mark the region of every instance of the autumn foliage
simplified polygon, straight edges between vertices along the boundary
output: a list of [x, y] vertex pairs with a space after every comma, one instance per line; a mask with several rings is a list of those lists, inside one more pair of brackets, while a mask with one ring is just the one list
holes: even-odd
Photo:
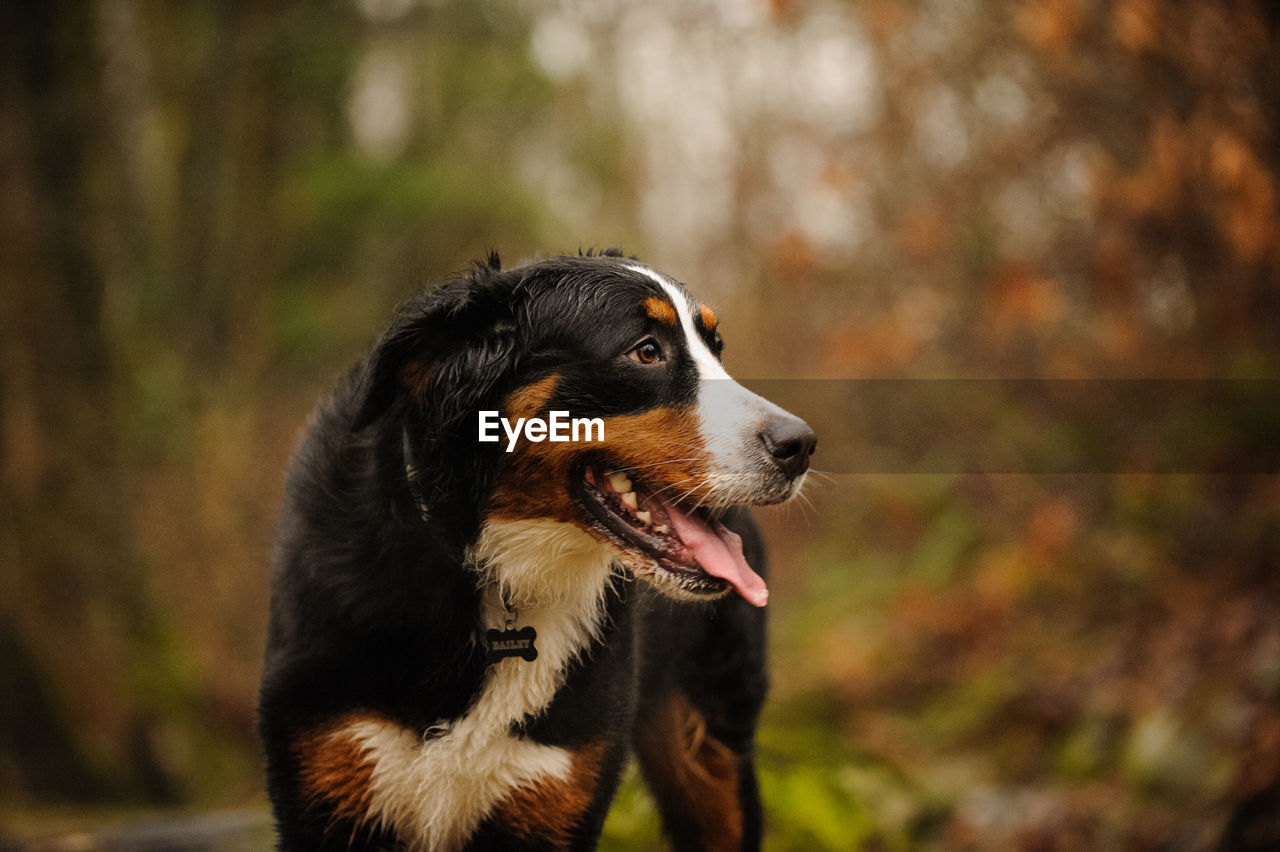
[[[59, 806], [253, 805], [261, 785], [252, 728], [272, 524], [286, 458], [314, 400], [378, 333], [399, 298], [497, 247], [506, 259], [617, 243], [687, 281], [721, 316], [729, 371], [759, 380], [1272, 380], [1280, 370], [1280, 18], [1269, 4], [1243, 1], [1035, 0], [1026, 3], [658, 2], [640, 4], [344, 3], [87, 4], [62, 0], [0, 11], [0, 607], [0, 840], [66, 823]], [[820, 429], [816, 476], [802, 503], [762, 513], [773, 545], [774, 691], [759, 750], [774, 848], [1147, 849], [1275, 848], [1280, 840], [1280, 473], [1218, 456], [1214, 466], [1087, 470], [824, 467], [823, 457], [864, 459], [877, 447], [849, 432], [827, 447]], [[651, 806], [628, 784], [605, 834], [617, 848], [645, 848], [658, 831]], [[790, 405], [813, 420], [855, 418], [814, 381]], [[998, 445], [1013, 413], [996, 410], [966, 442]], [[902, 427], [927, 438], [931, 422]]]

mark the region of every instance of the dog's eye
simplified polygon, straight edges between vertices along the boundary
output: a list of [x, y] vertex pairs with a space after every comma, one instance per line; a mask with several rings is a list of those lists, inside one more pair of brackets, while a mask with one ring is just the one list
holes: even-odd
[[652, 364], [662, 360], [663, 356], [662, 350], [657, 341], [652, 338], [647, 338], [642, 341], [628, 353], [628, 357], [632, 360], [642, 364]]

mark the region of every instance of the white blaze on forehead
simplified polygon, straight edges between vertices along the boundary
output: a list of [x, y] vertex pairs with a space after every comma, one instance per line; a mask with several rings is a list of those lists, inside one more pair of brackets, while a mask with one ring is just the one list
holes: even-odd
[[681, 287], [650, 268], [633, 264], [629, 268], [650, 278], [660, 285], [675, 308], [682, 329], [685, 333], [688, 349], [698, 368], [700, 379], [731, 379], [718, 359], [712, 354], [694, 325], [692, 304], [688, 295]]
[[710, 456], [712, 471], [708, 478], [711, 487], [731, 502], [746, 498], [750, 488], [748, 482], [759, 470], [758, 435], [774, 406], [735, 381], [711, 352], [694, 324], [694, 305], [683, 288], [650, 268], [631, 264], [631, 269], [647, 276], [660, 285], [673, 304], [686, 338], [687, 348], [697, 367], [700, 381], [698, 404], [700, 431]]

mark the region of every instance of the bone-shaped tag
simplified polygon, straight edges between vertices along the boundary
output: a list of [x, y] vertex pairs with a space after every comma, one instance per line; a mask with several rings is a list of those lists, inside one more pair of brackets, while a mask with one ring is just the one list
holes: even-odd
[[487, 629], [486, 634], [488, 649], [487, 663], [492, 664], [509, 657], [519, 657], [527, 661], [533, 661], [539, 655], [535, 646], [536, 632], [532, 625], [519, 629]]

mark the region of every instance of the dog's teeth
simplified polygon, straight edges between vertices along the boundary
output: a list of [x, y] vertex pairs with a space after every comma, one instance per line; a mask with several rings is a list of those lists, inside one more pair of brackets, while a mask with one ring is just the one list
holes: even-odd
[[621, 502], [628, 508], [634, 511], [638, 509], [638, 501], [637, 496], [634, 491], [629, 490], [621, 494]]
[[654, 528], [656, 532], [661, 534], [665, 534], [669, 533], [670, 529], [668, 525], [663, 524], [655, 527]]
[[651, 512], [642, 510], [635, 513], [638, 520], [639, 520], [646, 525], [650, 525], [652, 519]]
[[621, 472], [610, 472], [607, 477], [613, 489], [622, 494], [631, 491], [632, 484], [626, 474]]

